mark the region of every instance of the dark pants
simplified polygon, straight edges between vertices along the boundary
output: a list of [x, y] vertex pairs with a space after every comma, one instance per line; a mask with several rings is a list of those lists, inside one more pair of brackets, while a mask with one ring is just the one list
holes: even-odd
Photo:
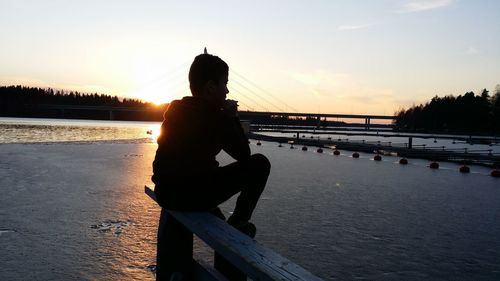
[[[270, 164], [268, 159], [261, 154], [254, 154], [246, 161], [238, 161], [223, 167], [220, 167], [201, 175], [194, 175], [179, 182], [175, 182], [171, 183], [172, 188], [163, 186], [155, 188], [166, 188], [157, 193], [165, 197], [162, 201], [167, 209], [186, 211], [210, 211], [236, 194], [239, 193], [234, 211], [230, 220], [239, 221], [249, 221], [266, 184], [270, 169]], [[163, 269], [172, 268], [167, 264], [172, 262], [167, 257], [168, 246], [170, 243], [166, 240], [179, 239], [178, 243], [190, 244], [184, 238], [174, 237], [165, 226], [167, 219], [167, 212], [162, 211], [158, 233], [157, 258], [157, 280], [165, 280], [161, 278], [171, 275]], [[186, 231], [180, 225], [181, 233]], [[181, 237], [188, 237], [186, 234]], [[192, 244], [190, 250], [192, 253]]]

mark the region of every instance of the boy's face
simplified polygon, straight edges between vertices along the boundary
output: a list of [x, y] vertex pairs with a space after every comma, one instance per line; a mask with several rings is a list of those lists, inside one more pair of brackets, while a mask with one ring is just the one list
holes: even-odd
[[228, 79], [228, 75], [224, 75], [216, 82], [218, 83], [213, 83], [210, 93], [211, 98], [216, 104], [221, 106], [223, 105], [227, 95], [229, 92], [227, 88]]

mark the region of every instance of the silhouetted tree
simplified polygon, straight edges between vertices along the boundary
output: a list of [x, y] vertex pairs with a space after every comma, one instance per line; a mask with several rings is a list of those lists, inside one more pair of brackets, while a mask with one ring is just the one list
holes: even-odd
[[423, 105], [413, 106], [407, 110], [401, 109], [395, 113], [396, 119], [393, 123], [396, 129], [412, 131], [426, 131], [449, 132], [471, 133], [500, 132], [499, 124], [500, 110], [497, 104], [500, 103], [500, 86], [497, 86], [495, 95], [491, 98], [487, 89], [483, 89], [480, 95], [475, 95], [474, 92], [468, 92], [463, 95], [456, 97], [450, 95], [441, 98], [437, 96], [433, 97], [430, 102]]
[[[23, 117], [51, 117], [55, 114], [40, 109], [39, 105], [49, 104], [54, 105], [75, 105], [98, 106], [133, 107], [138, 107], [158, 112], [158, 108], [151, 103], [146, 102], [136, 99], [129, 99], [125, 98], [121, 101], [117, 96], [113, 96], [95, 93], [91, 94], [81, 93], [77, 91], [72, 91], [66, 92], [60, 89], [54, 91], [51, 87], [47, 89], [32, 87], [19, 86], [0, 86], [0, 116]], [[137, 116], [133, 117], [133, 112], [121, 113], [124, 119], [131, 118], [143, 121], [143, 116]], [[93, 114], [92, 120], [98, 118], [96, 113], [86, 112], [88, 113], [80, 113], [77, 118], [84, 118], [89, 117]], [[161, 120], [161, 117], [155, 117], [155, 120]], [[163, 108], [167, 107], [164, 104]]]
[[491, 98], [491, 103], [493, 119], [492, 121], [493, 123], [493, 127], [496, 132], [500, 132], [500, 84], [496, 85], [494, 94]]

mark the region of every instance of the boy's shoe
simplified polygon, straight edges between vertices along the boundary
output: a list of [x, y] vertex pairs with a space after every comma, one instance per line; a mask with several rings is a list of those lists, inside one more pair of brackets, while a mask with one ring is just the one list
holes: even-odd
[[254, 224], [248, 221], [234, 221], [228, 220], [228, 223], [241, 232], [245, 234], [251, 238], [254, 238], [257, 230]]
[[225, 216], [219, 207], [217, 207], [213, 209], [208, 212], [210, 213], [224, 221], [226, 220], [226, 217]]

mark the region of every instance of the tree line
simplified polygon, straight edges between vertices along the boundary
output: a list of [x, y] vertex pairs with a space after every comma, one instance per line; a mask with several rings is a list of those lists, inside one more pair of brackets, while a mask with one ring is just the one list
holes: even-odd
[[[60, 113], [55, 110], [45, 109], [39, 106], [48, 104], [53, 105], [105, 106], [118, 107], [141, 108], [145, 112], [116, 112], [113, 119], [126, 120], [162, 120], [161, 109], [165, 109], [166, 105], [161, 106], [160, 111], [154, 104], [137, 99], [125, 98], [120, 99], [116, 96], [94, 93], [82, 93], [75, 91], [55, 90], [51, 88], [28, 87], [19, 85], [15, 86], [0, 86], [0, 116], [15, 117], [48, 117], [61, 118]], [[108, 119], [109, 115], [105, 112], [97, 110], [72, 110], [66, 112], [64, 118], [103, 119]]]
[[494, 94], [490, 95], [489, 91], [485, 89], [478, 95], [471, 91], [456, 97], [452, 95], [441, 97], [435, 96], [431, 101], [424, 104], [413, 106], [408, 109], [402, 109], [395, 114], [396, 118], [393, 123], [396, 130], [406, 131], [429, 132], [460, 133], [465, 133], [469, 134], [478, 133], [486, 134], [493, 133], [500, 133], [500, 85], [496, 85]]

